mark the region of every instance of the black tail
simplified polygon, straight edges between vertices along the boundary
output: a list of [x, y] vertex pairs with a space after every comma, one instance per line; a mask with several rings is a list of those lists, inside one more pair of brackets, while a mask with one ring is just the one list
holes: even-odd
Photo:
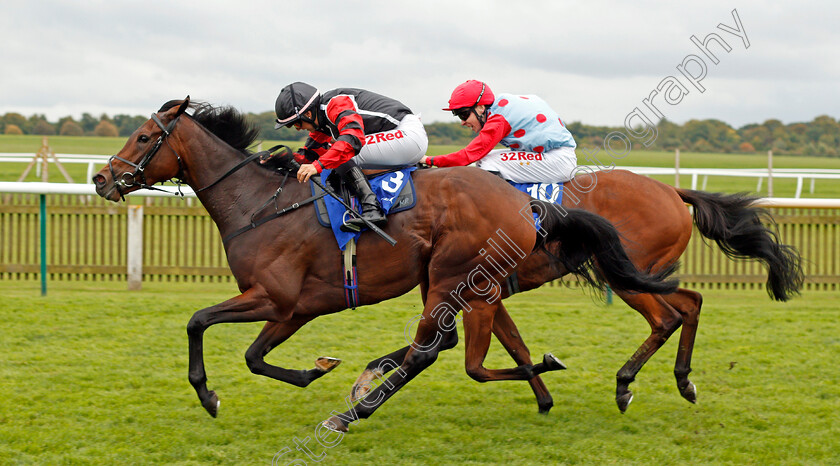
[[[601, 216], [579, 209], [562, 210], [552, 204], [536, 200], [531, 200], [531, 209], [539, 218], [538, 242], [535, 248], [543, 247], [548, 241], [559, 245], [559, 254], [555, 257], [570, 272], [592, 285], [601, 288], [606, 283], [616, 290], [645, 293], [666, 294], [676, 291], [678, 283], [676, 279], [665, 280], [674, 271], [674, 267], [667, 267], [654, 274], [650, 274], [639, 271], [628, 256], [621, 244], [619, 234], [613, 225]], [[599, 270], [595, 270], [595, 260]]]
[[755, 198], [740, 194], [729, 195], [677, 189], [678, 194], [685, 202], [694, 206], [694, 221], [701, 234], [708, 239], [714, 240], [727, 256], [733, 258], [756, 258], [768, 268], [767, 291], [771, 298], [780, 301], [786, 301], [799, 292], [803, 284], [804, 277], [801, 265], [801, 256], [795, 248], [781, 243], [775, 228], [775, 222], [765, 209], [753, 206]]

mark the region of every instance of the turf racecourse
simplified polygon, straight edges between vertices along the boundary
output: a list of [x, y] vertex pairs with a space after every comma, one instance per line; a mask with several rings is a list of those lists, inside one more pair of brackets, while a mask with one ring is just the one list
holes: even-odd
[[[579, 165], [594, 164], [628, 166], [674, 167], [674, 152], [668, 152], [640, 150], [636, 147], [620, 159], [613, 158], [602, 148], [581, 146], [577, 151]], [[725, 154], [693, 153], [682, 151], [680, 158], [681, 168], [767, 168], [767, 154]], [[60, 154], [113, 154], [123, 147], [128, 138], [49, 136], [48, 141], [53, 151]], [[772, 164], [777, 169], [787, 168], [840, 169], [840, 158], [775, 155]], [[715, 192], [754, 192], [757, 188], [757, 180], [752, 178], [709, 176], [705, 190]], [[42, 137], [29, 135], [0, 135], [0, 152], [36, 153], [41, 145]], [[840, 182], [821, 179], [815, 182], [814, 193], [810, 193], [810, 180], [807, 180], [801, 196], [805, 198], [840, 198]], [[23, 172], [27, 163], [0, 163], [0, 181], [16, 181]], [[796, 191], [796, 179], [774, 178], [774, 197], [793, 197]], [[76, 183], [86, 183], [86, 164], [68, 164], [64, 166]], [[444, 154], [463, 148], [455, 145], [431, 145], [427, 151], [430, 156]], [[285, 143], [296, 149], [302, 141], [263, 141], [259, 147], [267, 148], [279, 143]], [[49, 181], [56, 182], [66, 181], [55, 167], [49, 169]], [[673, 175], [657, 175], [652, 178], [671, 184], [675, 181]], [[691, 176], [683, 174], [681, 178], [681, 187], [691, 187]], [[24, 181], [41, 181], [33, 169]], [[767, 184], [765, 180], [757, 195], [767, 195]], [[595, 157], [599, 161], [587, 160], [587, 156]], [[701, 176], [699, 188], [705, 182]]]
[[[636, 397], [626, 414], [620, 415], [613, 400], [615, 372], [648, 333], [644, 319], [621, 303], [608, 307], [583, 291], [548, 286], [510, 299], [507, 304], [534, 355], [552, 350], [570, 369], [544, 375], [556, 403], [549, 416], [538, 415], [531, 391], [525, 382], [475, 383], [463, 370], [463, 341], [394, 397], [371, 418], [352, 424], [350, 435], [326, 437], [335, 445], [327, 449], [315, 441], [315, 426], [333, 410], [344, 411], [349, 388], [367, 361], [404, 344], [404, 327], [420, 310], [417, 291], [393, 301], [316, 319], [267, 357], [269, 362], [296, 369], [311, 368], [316, 356], [329, 355], [345, 360], [334, 372], [301, 389], [249, 373], [242, 356], [260, 329], [260, 324], [228, 324], [211, 327], [204, 337], [209, 386], [221, 396], [220, 418], [212, 419], [204, 412], [187, 380], [187, 342], [185, 325], [194, 310], [222, 301], [237, 292], [232, 285], [148, 283], [142, 292], [126, 292], [124, 283], [51, 283], [48, 297], [40, 297], [38, 282], [0, 282], [0, 464], [270, 464], [278, 451], [289, 450], [276, 464], [314, 463], [295, 443], [306, 441], [313, 457], [330, 464], [558, 464], [780, 464], [826, 464], [840, 461], [840, 393], [838, 292], [809, 293], [787, 304], [773, 303], [761, 292], [706, 292], [691, 378], [698, 388], [699, 403], [693, 406], [678, 396], [672, 372], [677, 338], [673, 338], [643, 369], [633, 387]], [[496, 368], [513, 366], [506, 353], [494, 342], [486, 366]]]

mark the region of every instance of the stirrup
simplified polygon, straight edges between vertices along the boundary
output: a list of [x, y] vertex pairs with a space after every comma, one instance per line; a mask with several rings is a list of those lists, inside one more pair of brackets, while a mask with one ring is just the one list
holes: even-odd
[[339, 228], [342, 232], [356, 233], [361, 231], [361, 227], [356, 224], [348, 223], [358, 217], [351, 216], [349, 211], [345, 211], [342, 217], [342, 223]]
[[380, 214], [374, 218], [367, 218], [364, 213], [361, 214], [362, 218], [356, 217], [346, 220], [341, 226], [342, 231], [357, 232], [368, 225], [361, 219], [364, 218], [381, 229], [387, 222], [387, 216]]

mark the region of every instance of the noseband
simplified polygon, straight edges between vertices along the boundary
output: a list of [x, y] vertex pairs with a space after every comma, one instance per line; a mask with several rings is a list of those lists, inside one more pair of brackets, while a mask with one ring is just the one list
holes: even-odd
[[[150, 150], [143, 156], [139, 163], [132, 162], [116, 155], [110, 157], [108, 163], [109, 170], [120, 197], [124, 200], [124, 193], [123, 188], [129, 188], [135, 186], [142, 188], [167, 192], [165, 190], [149, 185], [146, 181], [144, 171], [153, 158], [158, 152], [180, 118], [179, 116], [172, 120], [169, 124], [165, 126], [156, 114], [152, 114], [151, 118], [162, 131], [161, 135]], [[115, 172], [113, 165], [115, 159], [134, 167], [134, 172], [123, 172], [118, 178]], [[181, 159], [177, 152], [173, 149], [178, 161], [179, 169], [178, 176], [182, 173]]]

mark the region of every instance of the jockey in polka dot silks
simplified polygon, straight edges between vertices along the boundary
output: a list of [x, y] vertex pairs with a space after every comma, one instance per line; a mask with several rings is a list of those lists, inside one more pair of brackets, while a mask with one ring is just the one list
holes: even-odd
[[[574, 139], [561, 120], [545, 101], [533, 95], [494, 94], [485, 83], [470, 79], [453, 90], [447, 109], [462, 120], [462, 125], [469, 127], [479, 135], [464, 148], [454, 153], [431, 157], [424, 157], [421, 161], [429, 165], [443, 167], [468, 165], [475, 162], [477, 167], [499, 173], [502, 178], [517, 183], [553, 183], [567, 181], [572, 178], [577, 164]], [[498, 143], [509, 149], [493, 150]]]

